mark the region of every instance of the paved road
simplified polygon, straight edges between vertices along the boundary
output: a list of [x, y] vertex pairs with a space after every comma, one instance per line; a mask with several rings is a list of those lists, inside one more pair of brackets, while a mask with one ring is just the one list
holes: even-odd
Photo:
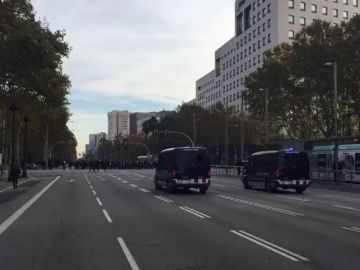
[[360, 269], [360, 195], [356, 194], [311, 188], [301, 195], [290, 192], [281, 192], [270, 194], [260, 191], [249, 191], [244, 189], [236, 178], [214, 177], [208, 194], [202, 195], [195, 191], [172, 194], [155, 190], [152, 182], [153, 170], [113, 170], [94, 174], [86, 171], [74, 171], [30, 172], [32, 178], [22, 184], [18, 190], [0, 190], [0, 268], [5, 270], [48, 269], [152, 269], [156, 270], [229, 269]]

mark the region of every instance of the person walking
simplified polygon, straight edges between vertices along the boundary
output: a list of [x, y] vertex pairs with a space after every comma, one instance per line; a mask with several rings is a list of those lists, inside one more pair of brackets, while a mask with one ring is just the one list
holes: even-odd
[[15, 190], [18, 186], [18, 181], [20, 173], [20, 171], [19, 167], [15, 164], [11, 164], [10, 173], [9, 171], [8, 181], [10, 181], [13, 183], [13, 187]]

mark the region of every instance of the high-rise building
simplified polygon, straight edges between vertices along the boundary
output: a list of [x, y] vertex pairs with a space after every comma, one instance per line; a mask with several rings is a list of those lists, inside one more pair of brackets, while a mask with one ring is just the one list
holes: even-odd
[[102, 132], [95, 134], [89, 134], [89, 143], [87, 144], [87, 148], [86, 153], [89, 154], [94, 154], [100, 143], [100, 141], [102, 138], [106, 138], [106, 133]]
[[137, 112], [135, 113], [131, 113], [130, 118], [130, 135], [139, 135], [143, 133], [143, 126], [142, 128], [143, 123], [153, 117], [157, 118], [158, 113], [154, 112]]
[[311, 24], [313, 20], [319, 19], [329, 21], [337, 25], [342, 21], [347, 21], [356, 15], [360, 13], [359, 0], [237, 0], [235, 4], [235, 35], [227, 42], [215, 52], [215, 69], [211, 71], [196, 82], [196, 103], [201, 106], [207, 109], [219, 102], [225, 105], [232, 106], [239, 112], [241, 109], [241, 94], [244, 89], [245, 77], [263, 65], [264, 52], [284, 42], [290, 43], [294, 38], [296, 33], [306, 26]]
[[117, 136], [122, 136], [126, 137], [129, 136], [130, 132], [130, 113], [127, 111], [113, 111], [108, 113], [108, 139], [113, 141]]

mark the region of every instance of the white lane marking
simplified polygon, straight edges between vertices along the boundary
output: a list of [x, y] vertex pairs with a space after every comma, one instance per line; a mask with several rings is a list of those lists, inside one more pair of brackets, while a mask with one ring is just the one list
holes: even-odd
[[113, 222], [108, 213], [108, 212], [104, 209], [102, 210], [105, 217], [109, 223], [112, 223]]
[[132, 184], [130, 184], [131, 187], [136, 188], [138, 187], [138, 185]]
[[[11, 185], [10, 187], [0, 190], [0, 193], [2, 193], [11, 189], [13, 189], [13, 188]], [[28, 182], [33, 180], [34, 179], [30, 179], [25, 181], [19, 182], [18, 186], [22, 185]]]
[[48, 189], [60, 179], [60, 176], [58, 176], [53, 180], [39, 192], [32, 198], [28, 201], [15, 212], [8, 218], [2, 223], [0, 225], [0, 234], [1, 234], [13, 224], [28, 208], [32, 206], [32, 204], [36, 202]]
[[96, 197], [97, 203], [98, 201], [99, 206], [103, 206], [103, 205], [101, 201], [98, 197]]
[[117, 178], [117, 180], [122, 181], [122, 179], [121, 178]]
[[215, 195], [216, 197], [229, 200], [247, 205], [248, 205], [264, 209], [292, 216], [304, 216], [304, 214], [299, 213], [287, 210], [274, 207], [257, 203], [255, 202], [248, 201], [235, 198], [223, 195]]
[[185, 208], [200, 215], [205, 217], [206, 218], [210, 219], [211, 217], [201, 212], [186, 206], [183, 207]]
[[125, 242], [122, 237], [119, 237], [117, 238], [120, 245], [129, 263], [132, 270], [140, 270], [134, 258], [128, 248]]
[[90, 188], [93, 190], [94, 189], [92, 185], [90, 185]]
[[179, 208], [198, 217], [202, 218], [206, 218], [210, 219], [211, 217], [201, 212], [186, 206], [179, 206]]
[[183, 207], [179, 206], [179, 208], [185, 211], [198, 217], [204, 219], [205, 217], [196, 213], [189, 210]]
[[92, 193], [96, 196], [97, 195], [95, 191], [96, 190], [92, 190]]
[[123, 180], [122, 182], [124, 183], [128, 183], [128, 181]]
[[165, 197], [161, 196], [154, 196], [154, 197], [159, 199], [165, 202], [170, 203], [172, 203], [175, 202]]
[[74, 179], [72, 179], [68, 182], [74, 182]]
[[280, 195], [275, 195], [278, 197], [289, 199], [299, 201], [305, 202], [309, 202], [311, 200], [303, 199], [299, 198], [290, 196]]
[[143, 188], [139, 188], [139, 190], [145, 193], [149, 193], [152, 192], [148, 190]]
[[147, 177], [143, 175], [142, 174], [134, 173], [133, 173], [133, 175], [143, 178]]
[[338, 208], [349, 210], [353, 211], [360, 212], [360, 209], [358, 209], [351, 207], [340, 205], [333, 205], [333, 207]]
[[359, 203], [360, 201], [360, 199], [350, 198], [337, 195], [317, 195], [317, 197], [323, 198], [327, 198], [340, 199], [348, 202], [352, 202]]
[[360, 229], [356, 227], [350, 227], [352, 228], [346, 227], [341, 227], [342, 229], [354, 232], [360, 233]]
[[221, 187], [226, 187], [226, 186], [222, 184], [217, 184], [215, 183], [211, 185]]
[[309, 261], [308, 259], [300, 255], [274, 244], [263, 239], [241, 230], [237, 231], [233, 230], [229, 231], [243, 238], [263, 247], [278, 254], [295, 262], [304, 261]]

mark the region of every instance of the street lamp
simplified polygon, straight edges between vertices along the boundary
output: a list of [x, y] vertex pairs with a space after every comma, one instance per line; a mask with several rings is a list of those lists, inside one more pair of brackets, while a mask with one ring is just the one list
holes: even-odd
[[324, 66], [333, 66], [334, 75], [334, 88], [333, 93], [334, 97], [333, 106], [333, 119], [334, 123], [333, 134], [335, 146], [334, 149], [334, 160], [335, 164], [334, 181], [337, 181], [338, 163], [338, 144], [337, 140], [338, 130], [337, 115], [338, 95], [338, 77], [337, 66], [337, 62], [328, 62], [324, 64], [326, 65]]
[[241, 155], [240, 157], [242, 162], [244, 159], [244, 126], [244, 96], [242, 91], [241, 98], [241, 115], [240, 120], [241, 136], [240, 151]]
[[268, 106], [269, 104], [268, 91], [267, 87], [266, 89], [261, 88], [258, 90], [263, 91], [265, 91], [265, 115], [266, 135], [265, 140], [267, 145], [269, 142], [269, 120], [268, 122], [269, 115]]
[[28, 123], [30, 120], [28, 116], [26, 115], [23, 120], [25, 124], [24, 137], [23, 157], [23, 168], [21, 177], [23, 178], [27, 178], [28, 177], [27, 172], [26, 163], [27, 165], [27, 133]]
[[193, 114], [191, 114], [193, 117], [193, 140], [194, 146], [196, 146], [197, 132], [197, 126], [196, 124], [199, 119], [197, 117], [196, 109]]
[[[228, 165], [228, 126], [229, 128], [228, 119], [228, 104], [226, 101], [225, 108], [225, 165]], [[216, 108], [214, 109], [219, 112], [221, 112]]]
[[11, 164], [14, 165], [15, 163], [15, 157], [14, 153], [15, 143], [15, 112], [18, 111], [18, 107], [16, 106], [15, 102], [13, 102], [9, 109], [12, 113], [12, 137], [11, 154]]

